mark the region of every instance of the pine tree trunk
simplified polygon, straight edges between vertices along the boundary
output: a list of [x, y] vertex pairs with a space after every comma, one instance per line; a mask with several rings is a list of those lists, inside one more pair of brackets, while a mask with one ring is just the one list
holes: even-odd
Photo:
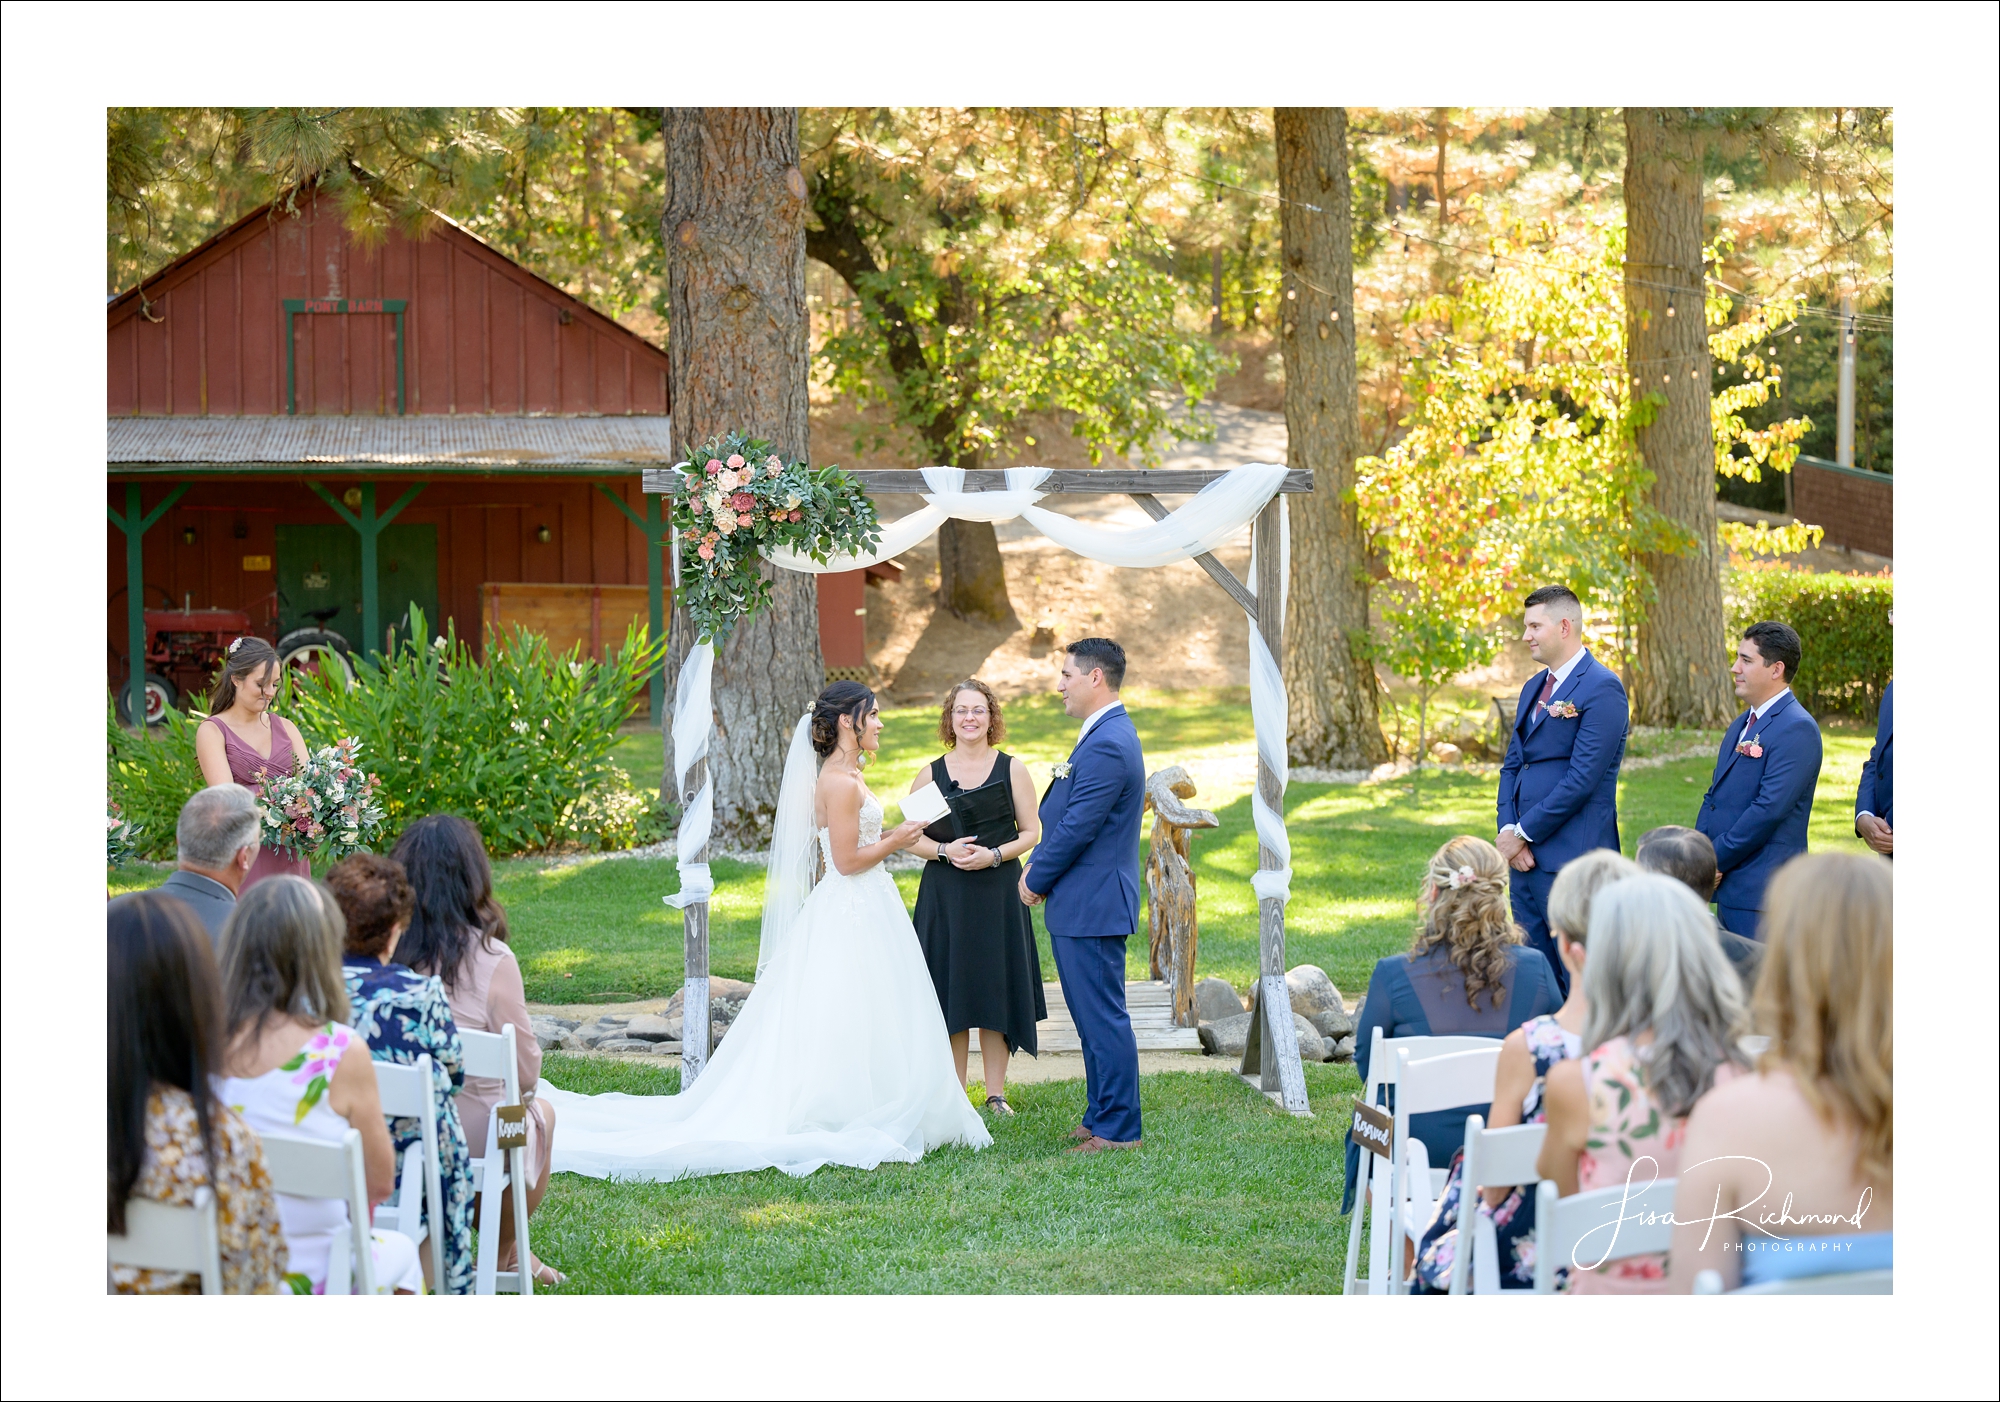
[[1728, 670], [1727, 625], [1722, 595], [1715, 507], [1715, 454], [1711, 417], [1711, 367], [1704, 321], [1703, 261], [1702, 140], [1692, 118], [1682, 109], [1627, 108], [1625, 196], [1628, 226], [1625, 294], [1627, 307], [1628, 368], [1637, 393], [1664, 397], [1653, 422], [1637, 431], [1637, 448], [1654, 479], [1652, 505], [1692, 533], [1697, 548], [1687, 555], [1649, 554], [1641, 559], [1655, 590], [1638, 632], [1632, 689], [1634, 723], [1701, 728], [1725, 726], [1735, 713]]
[[[994, 523], [954, 520], [945, 521], [939, 531], [940, 584], [937, 599], [939, 606], [959, 618], [997, 623], [1015, 622]], [[971, 469], [980, 466], [977, 454], [958, 453], [950, 464]]]
[[[664, 123], [667, 183], [663, 230], [668, 249], [670, 386], [675, 443], [683, 454], [714, 435], [739, 429], [772, 441], [780, 455], [810, 459], [807, 389], [809, 353], [804, 281], [806, 185], [799, 171], [798, 113], [792, 108], [669, 108]], [[736, 631], [718, 653], [714, 677], [715, 735], [710, 752], [716, 814], [714, 847], [758, 848], [767, 842], [791, 730], [824, 683], [814, 576], [766, 567], [774, 580], [771, 608]], [[672, 677], [693, 640], [683, 612], [676, 611]]]
[[1314, 470], [1315, 491], [1290, 498], [1291, 578], [1283, 666], [1290, 707], [1289, 753], [1293, 763], [1344, 768], [1373, 767], [1389, 759], [1379, 720], [1376, 677], [1368, 657], [1368, 569], [1366, 540], [1352, 495], [1359, 429], [1354, 337], [1351, 200], [1345, 109], [1280, 109], [1275, 112], [1285, 290], [1298, 296], [1276, 302], [1284, 367], [1289, 466]]

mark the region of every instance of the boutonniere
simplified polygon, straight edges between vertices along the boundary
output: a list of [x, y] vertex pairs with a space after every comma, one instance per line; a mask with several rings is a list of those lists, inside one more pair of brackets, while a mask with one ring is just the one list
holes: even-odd
[[1753, 758], [1763, 758], [1764, 750], [1761, 744], [1761, 732], [1744, 739], [1740, 740], [1734, 748], [1737, 754]]
[[1547, 715], [1552, 718], [1575, 719], [1579, 713], [1576, 707], [1570, 702], [1566, 700], [1551, 702], [1547, 709]]
[[1071, 764], [1066, 760], [1055, 764], [1052, 769], [1053, 777], [1058, 780], [1067, 779], [1071, 774]]

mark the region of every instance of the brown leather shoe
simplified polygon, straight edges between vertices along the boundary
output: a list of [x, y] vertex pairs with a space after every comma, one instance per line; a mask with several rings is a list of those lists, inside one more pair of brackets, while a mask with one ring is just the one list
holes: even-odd
[[1111, 1150], [1133, 1149], [1141, 1147], [1142, 1140], [1124, 1141], [1109, 1141], [1093, 1135], [1072, 1147], [1066, 1152], [1091, 1154]]
[[1080, 1125], [1070, 1131], [1068, 1137], [1073, 1140], [1085, 1141], [1094, 1137], [1092, 1132]]

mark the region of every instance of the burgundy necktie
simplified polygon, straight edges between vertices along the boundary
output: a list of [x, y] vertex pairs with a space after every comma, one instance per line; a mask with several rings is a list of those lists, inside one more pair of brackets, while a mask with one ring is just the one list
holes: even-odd
[[1556, 678], [1552, 669], [1548, 674], [1535, 710], [1539, 716], [1546, 711], [1556, 686]]

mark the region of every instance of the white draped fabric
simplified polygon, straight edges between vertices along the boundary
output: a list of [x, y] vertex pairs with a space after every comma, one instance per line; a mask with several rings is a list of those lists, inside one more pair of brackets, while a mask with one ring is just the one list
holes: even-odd
[[[922, 468], [925, 507], [882, 527], [881, 541], [873, 553], [832, 556], [824, 564], [790, 551], [773, 551], [769, 557], [779, 567], [807, 573], [846, 572], [901, 555], [951, 519], [993, 522], [1022, 519], [1050, 540], [1084, 557], [1120, 568], [1157, 568], [1212, 551], [1252, 521], [1277, 492], [1288, 469], [1279, 464], [1257, 463], [1234, 468], [1159, 521], [1124, 530], [1093, 526], [1036, 505], [1050, 468], [1008, 468], [1004, 492], [965, 492], [962, 468]], [[1280, 668], [1255, 626], [1250, 629], [1250, 691], [1259, 756], [1277, 777], [1280, 797], [1287, 779], [1288, 708]], [[698, 643], [684, 664], [676, 691], [673, 727], [675, 771], [680, 792], [695, 760], [706, 754], [711, 720], [712, 647]], [[665, 900], [676, 907], [707, 899], [713, 888], [707, 864], [691, 861], [708, 839], [713, 819], [712, 784], [705, 784], [683, 815], [677, 843], [682, 892]], [[1290, 850], [1280, 806], [1273, 810], [1259, 794], [1253, 796], [1253, 816], [1261, 844], [1280, 857], [1280, 867], [1256, 872], [1251, 879], [1259, 899], [1289, 900]], [[1287, 516], [1280, 505], [1281, 577], [1288, 577], [1289, 543]], [[1255, 592], [1254, 560], [1248, 588]]]

